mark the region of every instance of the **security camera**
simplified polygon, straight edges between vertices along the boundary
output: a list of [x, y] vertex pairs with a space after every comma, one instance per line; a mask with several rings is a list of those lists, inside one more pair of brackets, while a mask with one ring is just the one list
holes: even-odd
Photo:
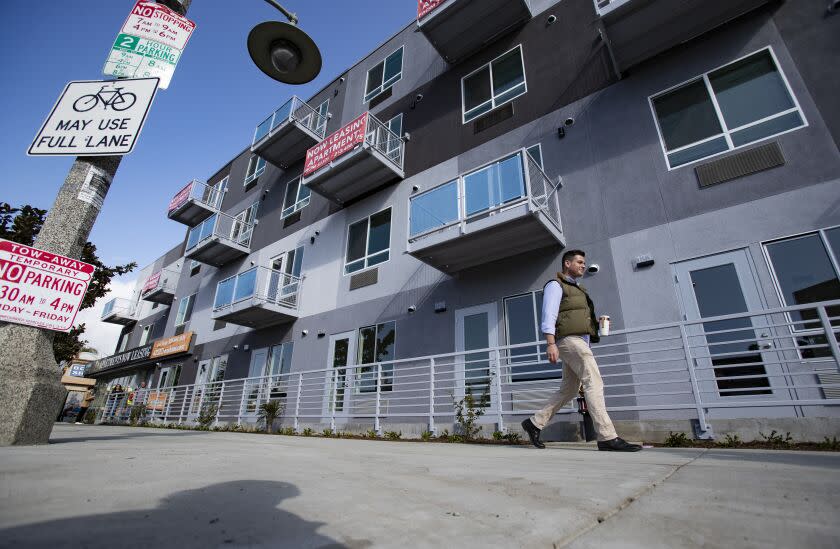
[[419, 185], [416, 185], [416, 184], [412, 186], [412, 191], [415, 192], [419, 191], [420, 189]]
[[308, 330], [307, 329], [303, 329], [301, 332], [302, 336], [304, 336], [304, 337], [308, 334]]
[[414, 305], [410, 305], [408, 308], [408, 312], [410, 313], [414, 313], [416, 310], [416, 306]]
[[594, 274], [599, 272], [601, 267], [597, 264], [592, 264], [587, 267], [587, 272], [590, 274]]
[[320, 235], [320, 231], [319, 230], [315, 230], [314, 232], [315, 236], [316, 236]]
[[547, 18], [547, 24], [550, 25], [556, 22], [557, 18], [556, 16], [552, 14]]
[[422, 100], [424, 96], [423, 95], [418, 93], [416, 96], [415, 101], [418, 102]]

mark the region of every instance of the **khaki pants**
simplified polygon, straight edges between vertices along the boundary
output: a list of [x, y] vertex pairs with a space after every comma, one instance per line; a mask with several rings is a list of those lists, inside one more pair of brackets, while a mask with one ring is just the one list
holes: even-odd
[[589, 346], [580, 336], [568, 336], [557, 341], [559, 357], [563, 364], [563, 374], [562, 383], [559, 390], [551, 396], [546, 406], [530, 419], [537, 428], [542, 429], [548, 424], [558, 410], [577, 396], [581, 384], [583, 385], [588, 411], [595, 427], [598, 441], [611, 440], [618, 437], [606, 410], [603, 389], [603, 382], [596, 362]]

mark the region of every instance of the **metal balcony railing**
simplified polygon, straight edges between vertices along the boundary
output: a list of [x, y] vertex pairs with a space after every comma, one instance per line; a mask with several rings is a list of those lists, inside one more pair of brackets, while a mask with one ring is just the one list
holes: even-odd
[[219, 210], [226, 190], [227, 189], [209, 185], [201, 181], [194, 179], [176, 194], [170, 202], [168, 209], [168, 214], [170, 217], [190, 201], [200, 204], [211, 210]]
[[274, 270], [267, 267], [258, 266], [237, 275], [228, 278], [218, 283], [214, 301], [213, 314], [222, 313], [244, 301], [251, 301], [251, 305], [272, 304], [294, 309], [298, 307], [298, 295], [301, 279], [293, 275]]
[[216, 212], [209, 218], [189, 231], [186, 248], [186, 252], [200, 246], [210, 239], [216, 239], [245, 247], [250, 247], [250, 240], [253, 232], [254, 224], [222, 212]]
[[171, 303], [176, 290], [178, 281], [180, 274], [179, 272], [166, 269], [163, 269], [151, 275], [146, 281], [141, 291], [141, 298], [148, 301], [163, 303]]
[[100, 319], [105, 322], [109, 322], [121, 324], [126, 324], [136, 320], [136, 310], [134, 301], [123, 298], [113, 298], [104, 305]]
[[[641, 418], [698, 420], [701, 434], [711, 435], [710, 418], [727, 418], [727, 409], [736, 409], [737, 417], [776, 417], [786, 409], [792, 415], [820, 417], [837, 414], [840, 403], [840, 347], [836, 338], [840, 327], [840, 300], [614, 331], [593, 347], [604, 381], [607, 406], [610, 412], [634, 412]], [[146, 418], [160, 422], [195, 423], [200, 413], [211, 414], [215, 423], [254, 423], [259, 405], [268, 400], [280, 400], [285, 410], [279, 421], [300, 430], [302, 424], [340, 425], [368, 422], [380, 433], [387, 422], [417, 422], [434, 432], [438, 423], [454, 422], [454, 403], [466, 394], [487, 394], [488, 402], [482, 421], [495, 423], [500, 431], [540, 409], [562, 379], [562, 366], [548, 363], [542, 341], [335, 368], [319, 369], [164, 388], [135, 397], [136, 403], [146, 403]], [[100, 418], [104, 421], [127, 420], [130, 411], [123, 393], [108, 395]], [[576, 412], [571, 406], [558, 412], [563, 414]]]
[[366, 144], [379, 152], [397, 168], [402, 172], [404, 165], [404, 150], [405, 144], [400, 136], [395, 133], [385, 124], [373, 115], [368, 112], [367, 130], [365, 140]]
[[297, 96], [294, 96], [276, 110], [256, 127], [252, 143], [252, 147], [272, 134], [286, 123], [295, 122], [308, 129], [320, 139], [324, 139], [327, 122], [327, 117], [318, 113], [319, 112]]

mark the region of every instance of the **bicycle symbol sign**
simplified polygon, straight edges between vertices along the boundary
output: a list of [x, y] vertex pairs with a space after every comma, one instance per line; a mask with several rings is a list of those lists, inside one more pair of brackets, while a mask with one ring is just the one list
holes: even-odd
[[68, 83], [28, 150], [28, 155], [63, 155], [67, 156], [90, 155], [120, 155], [132, 152], [159, 84], [159, 78], [141, 78], [112, 81], [77, 81]]

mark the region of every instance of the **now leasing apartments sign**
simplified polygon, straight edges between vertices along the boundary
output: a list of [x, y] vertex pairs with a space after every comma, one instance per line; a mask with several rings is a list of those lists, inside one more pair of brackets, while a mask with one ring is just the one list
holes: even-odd
[[334, 160], [352, 150], [357, 146], [364, 143], [367, 127], [369, 113], [366, 112], [326, 138], [321, 142], [307, 151], [303, 174], [306, 176], [327, 165]]

